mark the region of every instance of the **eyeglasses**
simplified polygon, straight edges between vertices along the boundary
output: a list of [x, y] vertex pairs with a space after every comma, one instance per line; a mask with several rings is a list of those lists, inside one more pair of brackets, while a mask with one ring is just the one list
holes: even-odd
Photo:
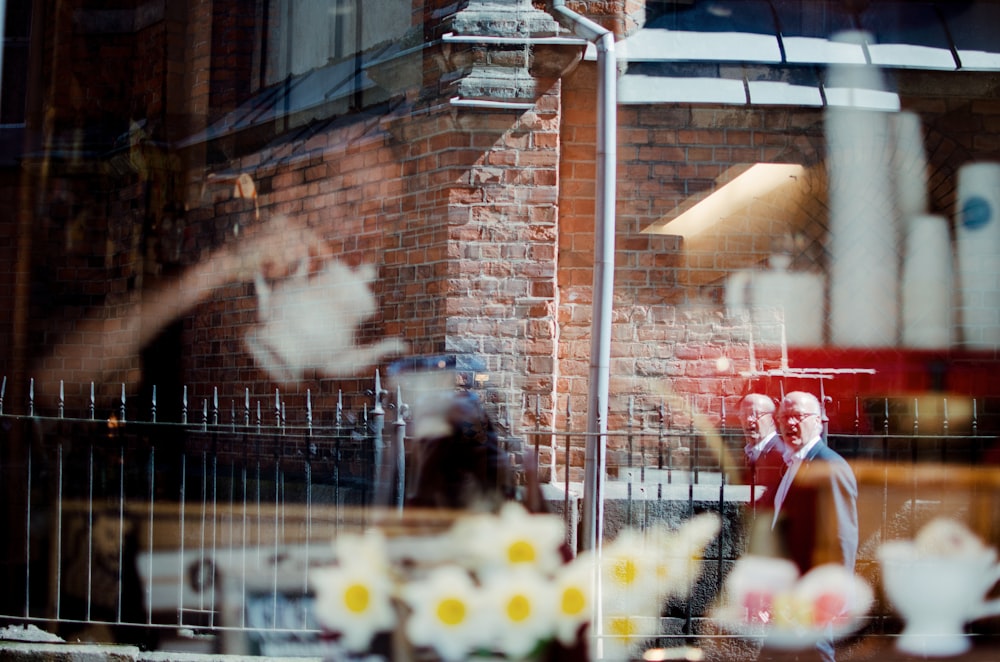
[[819, 413], [789, 413], [781, 415], [781, 420], [787, 423], [792, 423], [799, 424], [809, 417], [818, 417]]
[[769, 412], [750, 412], [744, 417], [746, 421], [751, 422], [757, 421], [769, 416], [773, 416], [773, 413]]

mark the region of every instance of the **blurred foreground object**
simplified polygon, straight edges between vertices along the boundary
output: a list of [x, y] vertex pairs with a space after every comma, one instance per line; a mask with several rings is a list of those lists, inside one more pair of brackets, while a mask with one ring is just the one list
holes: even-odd
[[352, 269], [333, 259], [316, 274], [308, 274], [309, 261], [303, 260], [290, 278], [271, 286], [260, 271], [255, 274], [254, 279], [258, 302], [258, 325], [246, 334], [246, 343], [257, 364], [278, 381], [288, 383], [302, 380], [307, 372], [314, 371], [326, 377], [350, 376], [390, 355], [405, 352], [406, 344], [398, 338], [387, 338], [365, 345], [357, 344], [356, 332], [359, 325], [376, 313], [376, 300], [369, 286], [375, 275], [374, 266], [368, 265]]
[[826, 640], [843, 638], [857, 629], [873, 604], [875, 594], [867, 583], [841, 564], [827, 564], [816, 567], [800, 577], [797, 566], [789, 560], [768, 557], [746, 556], [737, 561], [725, 584], [724, 603], [713, 613], [725, 630], [750, 637], [762, 637], [764, 647], [787, 650], [807, 650]]
[[516, 498], [516, 480], [506, 452], [501, 447], [497, 429], [482, 400], [469, 386], [480, 382], [475, 376], [485, 374], [482, 364], [472, 357], [442, 356], [412, 357], [398, 360], [389, 366], [388, 378], [408, 408], [412, 446], [413, 466], [408, 466], [405, 505], [410, 506], [449, 508], [476, 508], [495, 510], [501, 503]]
[[961, 523], [948, 518], [936, 518], [924, 526], [913, 540], [893, 540], [884, 543], [878, 551], [884, 590], [895, 610], [905, 621], [904, 629], [895, 646], [905, 653], [922, 656], [951, 656], [963, 654], [971, 648], [971, 641], [965, 630], [965, 623], [991, 616], [1000, 615], [1000, 599], [985, 600], [985, 596], [1000, 579], [1000, 566], [995, 549], [987, 546]]
[[[677, 530], [660, 530], [649, 536], [638, 530], [627, 530], [602, 554], [587, 552], [567, 561], [560, 561], [564, 530], [559, 516], [528, 513], [520, 504], [508, 503], [497, 514], [477, 513], [460, 516], [449, 531], [406, 542], [405, 555], [395, 558], [390, 550], [401, 540], [384, 541], [380, 532], [338, 536], [334, 544], [334, 563], [311, 569], [310, 584], [316, 595], [316, 615], [331, 646], [361, 653], [389, 637], [395, 659], [468, 660], [485, 653], [485, 659], [572, 661], [599, 659], [609, 661], [633, 659], [643, 642], [660, 634], [642, 626], [655, 621], [668, 597], [688, 597], [704, 548], [717, 536], [721, 524], [716, 514], [702, 514], [685, 521]], [[393, 605], [394, 623], [388, 626], [383, 618], [387, 598]], [[386, 582], [394, 586], [387, 595]]]
[[957, 179], [955, 228], [958, 289], [958, 318], [961, 336], [959, 341], [966, 349], [995, 350], [1000, 344], [1000, 319], [997, 312], [1000, 307], [1000, 287], [998, 283], [1000, 268], [997, 258], [1000, 250], [1000, 162], [976, 162], [963, 165], [959, 170]]

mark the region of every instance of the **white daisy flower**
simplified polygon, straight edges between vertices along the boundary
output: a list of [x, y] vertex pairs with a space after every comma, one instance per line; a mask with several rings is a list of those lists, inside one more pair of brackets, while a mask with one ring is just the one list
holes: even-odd
[[378, 563], [369, 563], [366, 558], [360, 557], [336, 566], [313, 569], [310, 573], [310, 582], [316, 595], [315, 614], [320, 624], [329, 631], [340, 634], [344, 648], [359, 653], [368, 649], [376, 633], [392, 629], [396, 617], [392, 603], [393, 585], [383, 566]]
[[646, 545], [643, 535], [637, 531], [629, 529], [621, 532], [614, 541], [607, 545], [600, 553], [600, 586], [601, 604], [610, 607], [619, 607], [624, 604], [638, 608], [645, 612], [659, 608], [660, 600], [657, 584], [657, 558]]
[[583, 553], [558, 571], [553, 581], [555, 596], [555, 630], [557, 639], [564, 645], [568, 647], [576, 643], [581, 627], [593, 619], [596, 609], [594, 598], [595, 594], [596, 573], [595, 556], [590, 553]]
[[489, 622], [482, 605], [482, 598], [467, 572], [456, 566], [446, 565], [434, 569], [423, 579], [412, 582], [403, 587], [402, 598], [413, 611], [406, 623], [406, 633], [410, 642], [416, 646], [431, 647], [446, 662], [464, 660], [471, 651], [485, 647], [489, 644]]
[[542, 574], [554, 572], [563, 562], [561, 548], [565, 541], [565, 529], [562, 520], [558, 516], [542, 514], [531, 514], [519, 503], [507, 502], [496, 516], [481, 515], [467, 518], [458, 524], [453, 530], [457, 543], [467, 549], [475, 569], [487, 574], [496, 571], [506, 571], [526, 568], [535, 570]]
[[719, 533], [721, 529], [721, 517], [715, 512], [706, 512], [694, 516], [681, 524], [669, 542], [671, 548], [675, 553], [689, 557], [702, 555], [709, 544]]
[[375, 529], [371, 529], [361, 534], [352, 533], [342, 534], [332, 541], [335, 557], [338, 561], [346, 563], [358, 559], [363, 559], [371, 565], [380, 567], [388, 572], [391, 566], [386, 539], [382, 531]]
[[650, 531], [649, 544], [652, 549], [657, 550], [655, 571], [658, 588], [664, 598], [670, 596], [684, 597], [689, 594], [692, 586], [702, 571], [704, 552], [708, 545], [719, 534], [721, 523], [719, 516], [714, 513], [702, 513], [683, 522], [677, 530], [672, 531], [664, 526], [656, 527]]
[[542, 643], [554, 637], [555, 613], [555, 595], [552, 584], [544, 577], [533, 571], [521, 570], [501, 576], [493, 575], [483, 586], [484, 601], [493, 617], [494, 632], [495, 636], [493, 642], [496, 649], [511, 659], [522, 659], [534, 651]]
[[596, 656], [605, 662], [613, 662], [618, 661], [625, 662], [634, 659], [634, 654], [643, 642], [656, 635], [644, 631], [648, 619], [628, 611], [615, 611], [605, 614], [602, 618], [603, 623], [602, 634], [598, 641], [599, 649]]

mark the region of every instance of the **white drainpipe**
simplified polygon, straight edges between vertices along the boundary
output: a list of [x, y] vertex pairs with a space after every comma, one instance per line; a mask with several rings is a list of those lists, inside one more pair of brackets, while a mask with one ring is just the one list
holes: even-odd
[[580, 541], [580, 549], [596, 549], [601, 541], [604, 519], [603, 503], [606, 462], [606, 444], [614, 274], [615, 236], [617, 116], [617, 67], [613, 32], [565, 7], [565, 0], [553, 0], [553, 10], [572, 24], [574, 33], [595, 43], [597, 51], [598, 83], [597, 127], [597, 178], [591, 344], [583, 505]]

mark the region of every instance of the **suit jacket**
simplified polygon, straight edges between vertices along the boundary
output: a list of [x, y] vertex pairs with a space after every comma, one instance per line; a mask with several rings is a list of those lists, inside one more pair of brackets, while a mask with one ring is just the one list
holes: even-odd
[[857, 482], [852, 469], [843, 457], [828, 447], [824, 441], [820, 441], [810, 450], [796, 474], [775, 521], [774, 532], [788, 557], [795, 562], [803, 573], [817, 565], [832, 562], [839, 562], [854, 571], [858, 544]]
[[[768, 513], [773, 509], [775, 493], [786, 467], [782, 452], [782, 445], [779, 437], [775, 434], [772, 438], [771, 442], [754, 463], [748, 459], [747, 460], [744, 482], [751, 486], [750, 504], [755, 515], [760, 509]], [[756, 487], [764, 487], [763, 493], [758, 497]]]

